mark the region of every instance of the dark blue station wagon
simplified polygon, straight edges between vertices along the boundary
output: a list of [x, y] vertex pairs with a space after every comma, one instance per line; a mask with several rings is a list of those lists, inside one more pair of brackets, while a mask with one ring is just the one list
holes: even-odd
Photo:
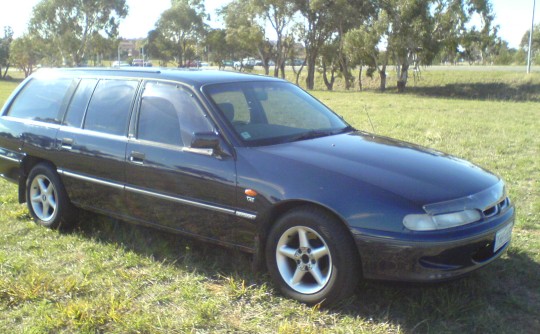
[[28, 204], [29, 211], [37, 223], [50, 228], [62, 228], [77, 219], [76, 207], [121, 219], [199, 238], [217, 244], [235, 247], [254, 254], [254, 261], [265, 264], [277, 288], [285, 295], [309, 304], [337, 302], [351, 293], [360, 278], [407, 281], [439, 281], [461, 276], [485, 265], [502, 255], [510, 242], [515, 212], [500, 178], [466, 161], [432, 150], [396, 140], [358, 131], [300, 88], [283, 80], [259, 76], [212, 71], [78, 69], [40, 71], [24, 81], [8, 100], [0, 115], [0, 175], [19, 184], [19, 200]]

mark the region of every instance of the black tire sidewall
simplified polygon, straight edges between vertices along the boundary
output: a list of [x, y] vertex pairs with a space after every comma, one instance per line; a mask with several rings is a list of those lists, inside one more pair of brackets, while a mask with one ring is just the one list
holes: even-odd
[[[32, 168], [27, 178], [26, 185], [26, 200], [28, 209], [35, 222], [42, 226], [53, 229], [58, 229], [66, 225], [69, 211], [69, 201], [65, 190], [59, 176], [50, 164], [40, 163]], [[56, 192], [56, 209], [53, 218], [47, 221], [41, 220], [34, 211], [30, 198], [31, 185], [34, 179], [41, 175], [47, 177], [52, 184]]]
[[[352, 242], [352, 238], [342, 223], [322, 210], [307, 208], [289, 212], [280, 218], [273, 227], [268, 237], [266, 247], [266, 259], [269, 272], [275, 284], [284, 295], [310, 305], [321, 303], [327, 305], [331, 305], [350, 295], [359, 277], [359, 256]], [[283, 279], [277, 266], [276, 257], [276, 246], [283, 233], [289, 229], [298, 226], [305, 226], [317, 232], [324, 241], [329, 249], [332, 257], [332, 273], [330, 279], [322, 290], [313, 294], [306, 294], [300, 293], [291, 288]]]

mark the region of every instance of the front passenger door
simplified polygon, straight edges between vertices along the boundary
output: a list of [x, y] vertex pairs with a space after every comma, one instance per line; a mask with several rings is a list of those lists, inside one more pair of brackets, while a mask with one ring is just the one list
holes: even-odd
[[237, 219], [234, 215], [236, 178], [234, 158], [228, 156], [209, 155], [203, 150], [194, 150], [189, 147], [194, 133], [213, 131], [213, 127], [200, 104], [190, 90], [180, 85], [160, 82], [146, 82], [139, 106], [139, 111], [133, 135], [129, 139], [126, 152], [126, 198], [133, 218], [155, 225], [227, 243], [234, 243]]

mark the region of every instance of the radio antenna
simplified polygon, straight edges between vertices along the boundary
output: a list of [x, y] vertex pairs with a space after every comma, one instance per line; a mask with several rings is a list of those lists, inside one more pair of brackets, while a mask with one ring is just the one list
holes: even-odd
[[364, 105], [364, 110], [366, 114], [370, 124], [372, 128], [373, 133], [375, 134], [375, 130], [369, 114], [368, 111], [368, 109], [366, 105]]

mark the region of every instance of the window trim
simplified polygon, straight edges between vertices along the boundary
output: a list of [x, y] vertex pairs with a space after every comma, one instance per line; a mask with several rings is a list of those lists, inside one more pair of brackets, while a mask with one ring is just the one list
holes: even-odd
[[[80, 79], [90, 78], [94, 78], [98, 79], [91, 96], [85, 110], [80, 129], [108, 135], [118, 137], [129, 137], [129, 133], [131, 122], [132, 117], [134, 112], [135, 104], [140, 93], [142, 79], [134, 77], [135, 78], [125, 77], [105, 77], [97, 76], [95, 77], [81, 77]], [[128, 81], [137, 82], [130, 104], [128, 111], [127, 120], [127, 124], [126, 124], [122, 134], [115, 134], [92, 129], [85, 128], [87, 118], [88, 114], [88, 110], [97, 89], [101, 81]]]
[[[101, 78], [95, 77], [79, 77], [74, 79], [79, 81], [75, 87], [75, 88], [71, 94], [71, 98], [67, 104], [60, 124], [63, 126], [82, 129], [86, 115], [87, 110], [96, 88]], [[68, 114], [69, 108], [71, 105], [75, 96], [78, 91], [78, 89], [81, 84], [83, 80], [96, 80], [96, 82], [84, 109], [81, 121], [81, 123], [78, 127], [65, 124], [66, 118]]]

